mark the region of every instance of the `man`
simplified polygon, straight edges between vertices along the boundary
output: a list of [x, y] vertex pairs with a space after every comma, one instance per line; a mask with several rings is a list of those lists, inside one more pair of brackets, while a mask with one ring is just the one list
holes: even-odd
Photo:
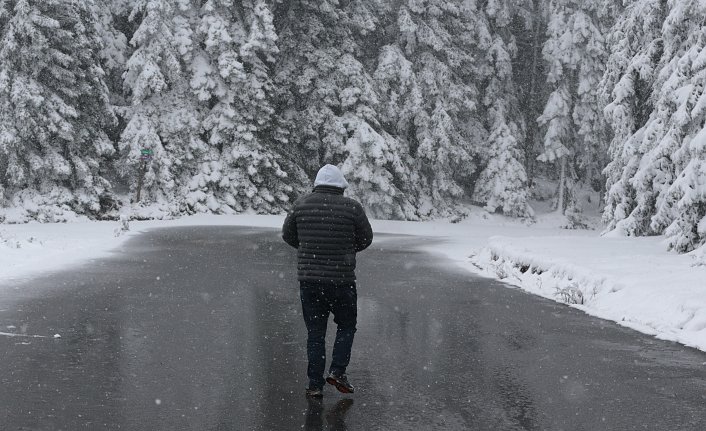
[[[325, 382], [335, 386], [342, 393], [354, 393], [354, 388], [348, 381], [346, 373], [357, 323], [357, 295], [355, 279], [356, 253], [366, 249], [372, 242], [373, 232], [362, 206], [355, 200], [342, 196], [348, 184], [340, 170], [335, 166], [327, 164], [319, 170], [312, 193], [297, 200], [285, 220], [282, 231], [283, 240], [298, 250], [298, 275], [303, 314], [308, 334], [307, 345], [309, 386], [306, 390], [307, 397], [322, 397], [322, 390]], [[325, 361], [325, 337], [329, 313], [333, 314], [337, 330], [328, 377], [324, 381]]]

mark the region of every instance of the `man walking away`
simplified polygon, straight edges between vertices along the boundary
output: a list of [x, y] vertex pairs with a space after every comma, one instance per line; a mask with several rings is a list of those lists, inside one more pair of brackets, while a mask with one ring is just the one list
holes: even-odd
[[[335, 166], [327, 164], [319, 170], [312, 193], [297, 200], [285, 220], [282, 231], [283, 240], [298, 250], [298, 275], [303, 314], [308, 334], [307, 345], [309, 386], [306, 390], [307, 396], [321, 397], [325, 381], [333, 385], [342, 393], [354, 393], [354, 388], [348, 381], [346, 373], [357, 323], [357, 295], [355, 279], [356, 253], [365, 249], [371, 244], [373, 237], [372, 229], [362, 206], [355, 200], [342, 196], [348, 184], [340, 170]], [[333, 314], [337, 330], [328, 377], [324, 380], [325, 363], [326, 359], [325, 338], [329, 313]]]

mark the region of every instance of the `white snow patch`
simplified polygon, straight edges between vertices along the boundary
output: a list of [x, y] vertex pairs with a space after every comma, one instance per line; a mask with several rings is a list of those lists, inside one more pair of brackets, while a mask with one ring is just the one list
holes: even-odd
[[566, 235], [553, 237], [494, 237], [489, 240], [489, 245], [477, 251], [470, 257], [469, 262], [482, 274], [494, 277], [538, 295], [570, 304], [592, 315], [617, 322], [622, 325], [668, 340], [675, 341], [706, 351], [706, 267], [694, 263], [699, 256], [680, 255], [665, 251], [663, 237], [642, 238], [614, 237], [581, 237]]

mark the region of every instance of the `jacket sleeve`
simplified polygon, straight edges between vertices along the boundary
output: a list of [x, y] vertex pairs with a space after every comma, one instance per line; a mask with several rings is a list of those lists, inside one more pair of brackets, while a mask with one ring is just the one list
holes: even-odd
[[291, 246], [295, 248], [299, 248], [299, 242], [298, 235], [295, 212], [296, 208], [296, 202], [293, 208], [289, 212], [286, 217], [282, 229], [282, 237], [285, 242]]
[[358, 205], [358, 215], [356, 220], [355, 233], [355, 251], [359, 252], [364, 250], [370, 246], [373, 240], [373, 231], [368, 219], [362, 206]]

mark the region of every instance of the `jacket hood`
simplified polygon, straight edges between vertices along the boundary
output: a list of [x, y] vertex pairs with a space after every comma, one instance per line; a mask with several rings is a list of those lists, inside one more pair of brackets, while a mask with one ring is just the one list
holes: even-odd
[[330, 186], [337, 187], [342, 189], [346, 189], [348, 187], [348, 183], [344, 177], [340, 169], [333, 165], [327, 164], [320, 169], [317, 174], [314, 184], [314, 186]]

